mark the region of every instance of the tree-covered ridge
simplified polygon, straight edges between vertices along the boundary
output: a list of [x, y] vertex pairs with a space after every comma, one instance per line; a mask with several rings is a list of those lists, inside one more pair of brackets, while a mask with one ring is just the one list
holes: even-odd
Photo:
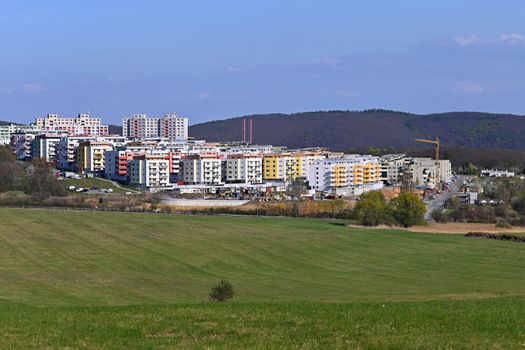
[[[439, 136], [444, 145], [451, 147], [498, 148], [513, 149], [525, 147], [525, 140], [522, 136], [525, 132], [525, 117], [519, 115], [483, 113], [479, 112], [454, 112], [422, 115], [378, 109], [361, 111], [321, 111], [287, 114], [264, 114], [249, 116], [253, 121], [253, 139], [255, 143], [280, 145], [292, 147], [304, 147], [321, 146], [340, 151], [355, 148], [372, 146], [377, 147], [409, 147], [418, 146], [414, 139]], [[242, 117], [220, 120], [190, 126], [189, 135], [193, 137], [210, 141], [229, 141], [242, 139]]]

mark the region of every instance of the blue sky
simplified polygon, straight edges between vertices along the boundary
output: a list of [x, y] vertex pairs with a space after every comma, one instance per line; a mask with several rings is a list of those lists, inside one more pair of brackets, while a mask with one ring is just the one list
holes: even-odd
[[137, 1], [1, 0], [0, 8], [0, 120], [27, 122], [46, 114], [74, 115], [87, 110], [111, 123], [119, 123], [123, 116], [138, 113], [156, 115], [172, 111], [190, 118], [191, 123], [255, 113], [343, 109], [385, 108], [420, 113], [460, 110], [470, 110], [524, 114], [525, 76], [525, 2], [521, 0], [479, 1], [443, 0], [439, 1], [379, 0], [362, 1], [256, 0]]

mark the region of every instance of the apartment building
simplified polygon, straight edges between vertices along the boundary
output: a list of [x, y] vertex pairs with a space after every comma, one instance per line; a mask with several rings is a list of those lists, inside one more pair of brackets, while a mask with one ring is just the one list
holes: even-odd
[[72, 136], [79, 135], [107, 135], [109, 132], [107, 125], [102, 125], [101, 118], [93, 118], [88, 114], [80, 114], [75, 118], [62, 118], [55, 114], [49, 114], [43, 118], [36, 118], [35, 122], [32, 126], [45, 131], [66, 133]]
[[147, 114], [136, 114], [130, 118], [123, 118], [122, 123], [123, 136], [127, 138], [138, 140], [142, 140], [148, 138], [153, 138], [159, 136], [159, 118], [150, 118], [145, 115]]
[[149, 138], [164, 138], [173, 141], [183, 141], [188, 139], [188, 118], [180, 118], [174, 113], [167, 113], [161, 118], [155, 118], [147, 117], [146, 114], [137, 114], [130, 118], [123, 118], [122, 122], [123, 128], [123, 136], [131, 139], [142, 140]]
[[300, 153], [294, 153], [292, 154], [296, 160], [296, 169], [294, 179], [299, 178], [307, 179], [309, 173], [310, 167], [318, 161], [326, 158], [326, 156], [318, 153], [306, 153], [302, 152]]
[[47, 162], [55, 163], [57, 160], [57, 147], [62, 135], [58, 134], [41, 134], [35, 136], [31, 143], [32, 147], [32, 159], [39, 159], [43, 160]]
[[221, 160], [216, 154], [209, 155], [204, 154], [200, 155], [191, 155], [182, 160], [183, 170], [183, 175], [182, 179], [185, 184], [196, 184], [217, 185], [222, 184], [222, 173]]
[[381, 174], [381, 180], [386, 184], [390, 185], [394, 185], [402, 182], [402, 178], [409, 159], [406, 154], [390, 154], [384, 156], [380, 158]]
[[169, 180], [169, 161], [166, 157], [159, 155], [142, 155], [135, 157], [129, 163], [129, 180], [130, 184], [141, 188], [150, 190], [163, 189], [171, 187], [171, 184]]
[[224, 160], [225, 166], [223, 178], [225, 182], [234, 183], [259, 184], [263, 182], [263, 158], [261, 155], [253, 154], [237, 154], [233, 155], [230, 155]]
[[179, 117], [174, 113], [166, 113], [159, 121], [159, 137], [166, 138], [172, 141], [182, 141], [188, 139], [188, 118], [183, 118]]
[[381, 180], [380, 166], [378, 162], [366, 162], [353, 165], [353, 170], [352, 185], [362, 185], [372, 183], [380, 182]]
[[309, 168], [308, 182], [312, 189], [323, 192], [347, 195], [358, 195], [368, 190], [379, 189], [383, 187], [381, 180], [380, 166], [378, 158], [369, 156], [348, 155], [343, 158], [318, 160]]
[[69, 171], [75, 171], [77, 168], [77, 157], [78, 153], [77, 150], [80, 142], [85, 141], [94, 141], [96, 138], [93, 136], [62, 136], [57, 145], [56, 156], [58, 169]]
[[442, 182], [447, 180], [452, 177], [452, 170], [450, 160], [439, 160], [439, 179], [435, 178], [437, 174], [436, 170], [437, 168], [435, 159], [429, 158], [410, 158], [408, 162], [407, 170], [413, 184], [417, 187], [428, 187], [432, 188], [436, 186], [436, 180]]
[[32, 144], [34, 139], [37, 135], [34, 133], [30, 133], [18, 131], [12, 134], [11, 133], [10, 147], [12, 151], [15, 155], [17, 159], [22, 160], [31, 160], [33, 156], [33, 148]]
[[104, 171], [105, 177], [110, 179], [114, 181], [126, 182], [128, 180], [129, 170], [129, 164], [134, 158], [134, 156], [139, 156], [144, 154], [138, 154], [128, 150], [111, 150], [105, 152], [104, 163]]
[[317, 161], [325, 158], [325, 156], [314, 153], [309, 153], [297, 152], [295, 153], [281, 153], [264, 155], [263, 162], [263, 179], [271, 181], [292, 181], [301, 178], [307, 179], [310, 167]]
[[263, 179], [269, 181], [290, 181], [294, 179], [296, 174], [297, 162], [295, 157], [288, 153], [280, 153], [276, 154], [272, 154], [264, 155], [263, 162]]
[[169, 166], [170, 182], [172, 183], [176, 183], [183, 182], [181, 171], [182, 169], [181, 163], [184, 157], [186, 156], [181, 152], [173, 151], [169, 151], [166, 156], [169, 162]]
[[8, 125], [1, 125], [0, 128], [0, 145], [7, 145], [10, 143], [11, 139], [11, 134], [13, 134], [22, 126], [14, 124], [10, 124]]
[[77, 150], [77, 168], [76, 170], [82, 174], [100, 175], [104, 173], [105, 157], [105, 153], [111, 150], [113, 146], [109, 142], [105, 141], [83, 141], [79, 143]]

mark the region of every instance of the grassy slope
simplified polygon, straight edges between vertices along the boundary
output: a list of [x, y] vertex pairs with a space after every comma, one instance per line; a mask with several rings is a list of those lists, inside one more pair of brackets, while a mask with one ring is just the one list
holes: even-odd
[[74, 186], [78, 188], [80, 187], [85, 188], [89, 188], [96, 187], [100, 189], [113, 189], [114, 193], [118, 193], [122, 194], [128, 191], [126, 189], [115, 186], [112, 182], [107, 180], [96, 178], [83, 178], [81, 179], [67, 179], [59, 180], [62, 185], [67, 189], [70, 186]]
[[398, 231], [375, 231], [351, 229], [318, 220], [307, 220], [231, 217], [176, 216], [143, 214], [28, 211], [12, 209], [0, 211], [0, 221], [4, 223], [0, 229], [0, 298], [30, 304], [115, 305], [169, 302], [197, 302], [205, 299], [211, 285], [221, 278], [228, 278], [238, 289], [238, 301], [325, 301], [336, 302], [446, 299], [520, 295], [525, 294], [525, 279], [521, 278], [525, 265], [525, 245], [485, 240], [468, 239], [458, 235], [417, 234]]
[[[63, 347], [154, 348], [165, 346], [202, 348], [207, 346], [220, 348], [339, 347], [458, 348], [519, 348], [525, 341], [524, 329], [525, 245], [517, 243], [470, 239], [457, 235], [417, 234], [411, 232], [350, 229], [319, 220], [151, 215], [141, 214], [44, 211], [0, 208], [0, 326], [4, 336], [0, 338], [0, 347]], [[237, 295], [234, 302], [226, 305], [200, 304], [213, 284], [225, 277], [235, 284]], [[504, 296], [516, 297], [470, 301], [427, 301], [431, 299], [469, 299]], [[337, 304], [357, 301], [366, 303]]]

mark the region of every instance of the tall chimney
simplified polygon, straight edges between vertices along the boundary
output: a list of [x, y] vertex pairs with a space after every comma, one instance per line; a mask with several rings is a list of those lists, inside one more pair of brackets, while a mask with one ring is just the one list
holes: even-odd
[[250, 119], [250, 144], [253, 144], [253, 119]]
[[246, 118], [244, 118], [243, 121], [243, 141], [245, 144], [246, 140]]

